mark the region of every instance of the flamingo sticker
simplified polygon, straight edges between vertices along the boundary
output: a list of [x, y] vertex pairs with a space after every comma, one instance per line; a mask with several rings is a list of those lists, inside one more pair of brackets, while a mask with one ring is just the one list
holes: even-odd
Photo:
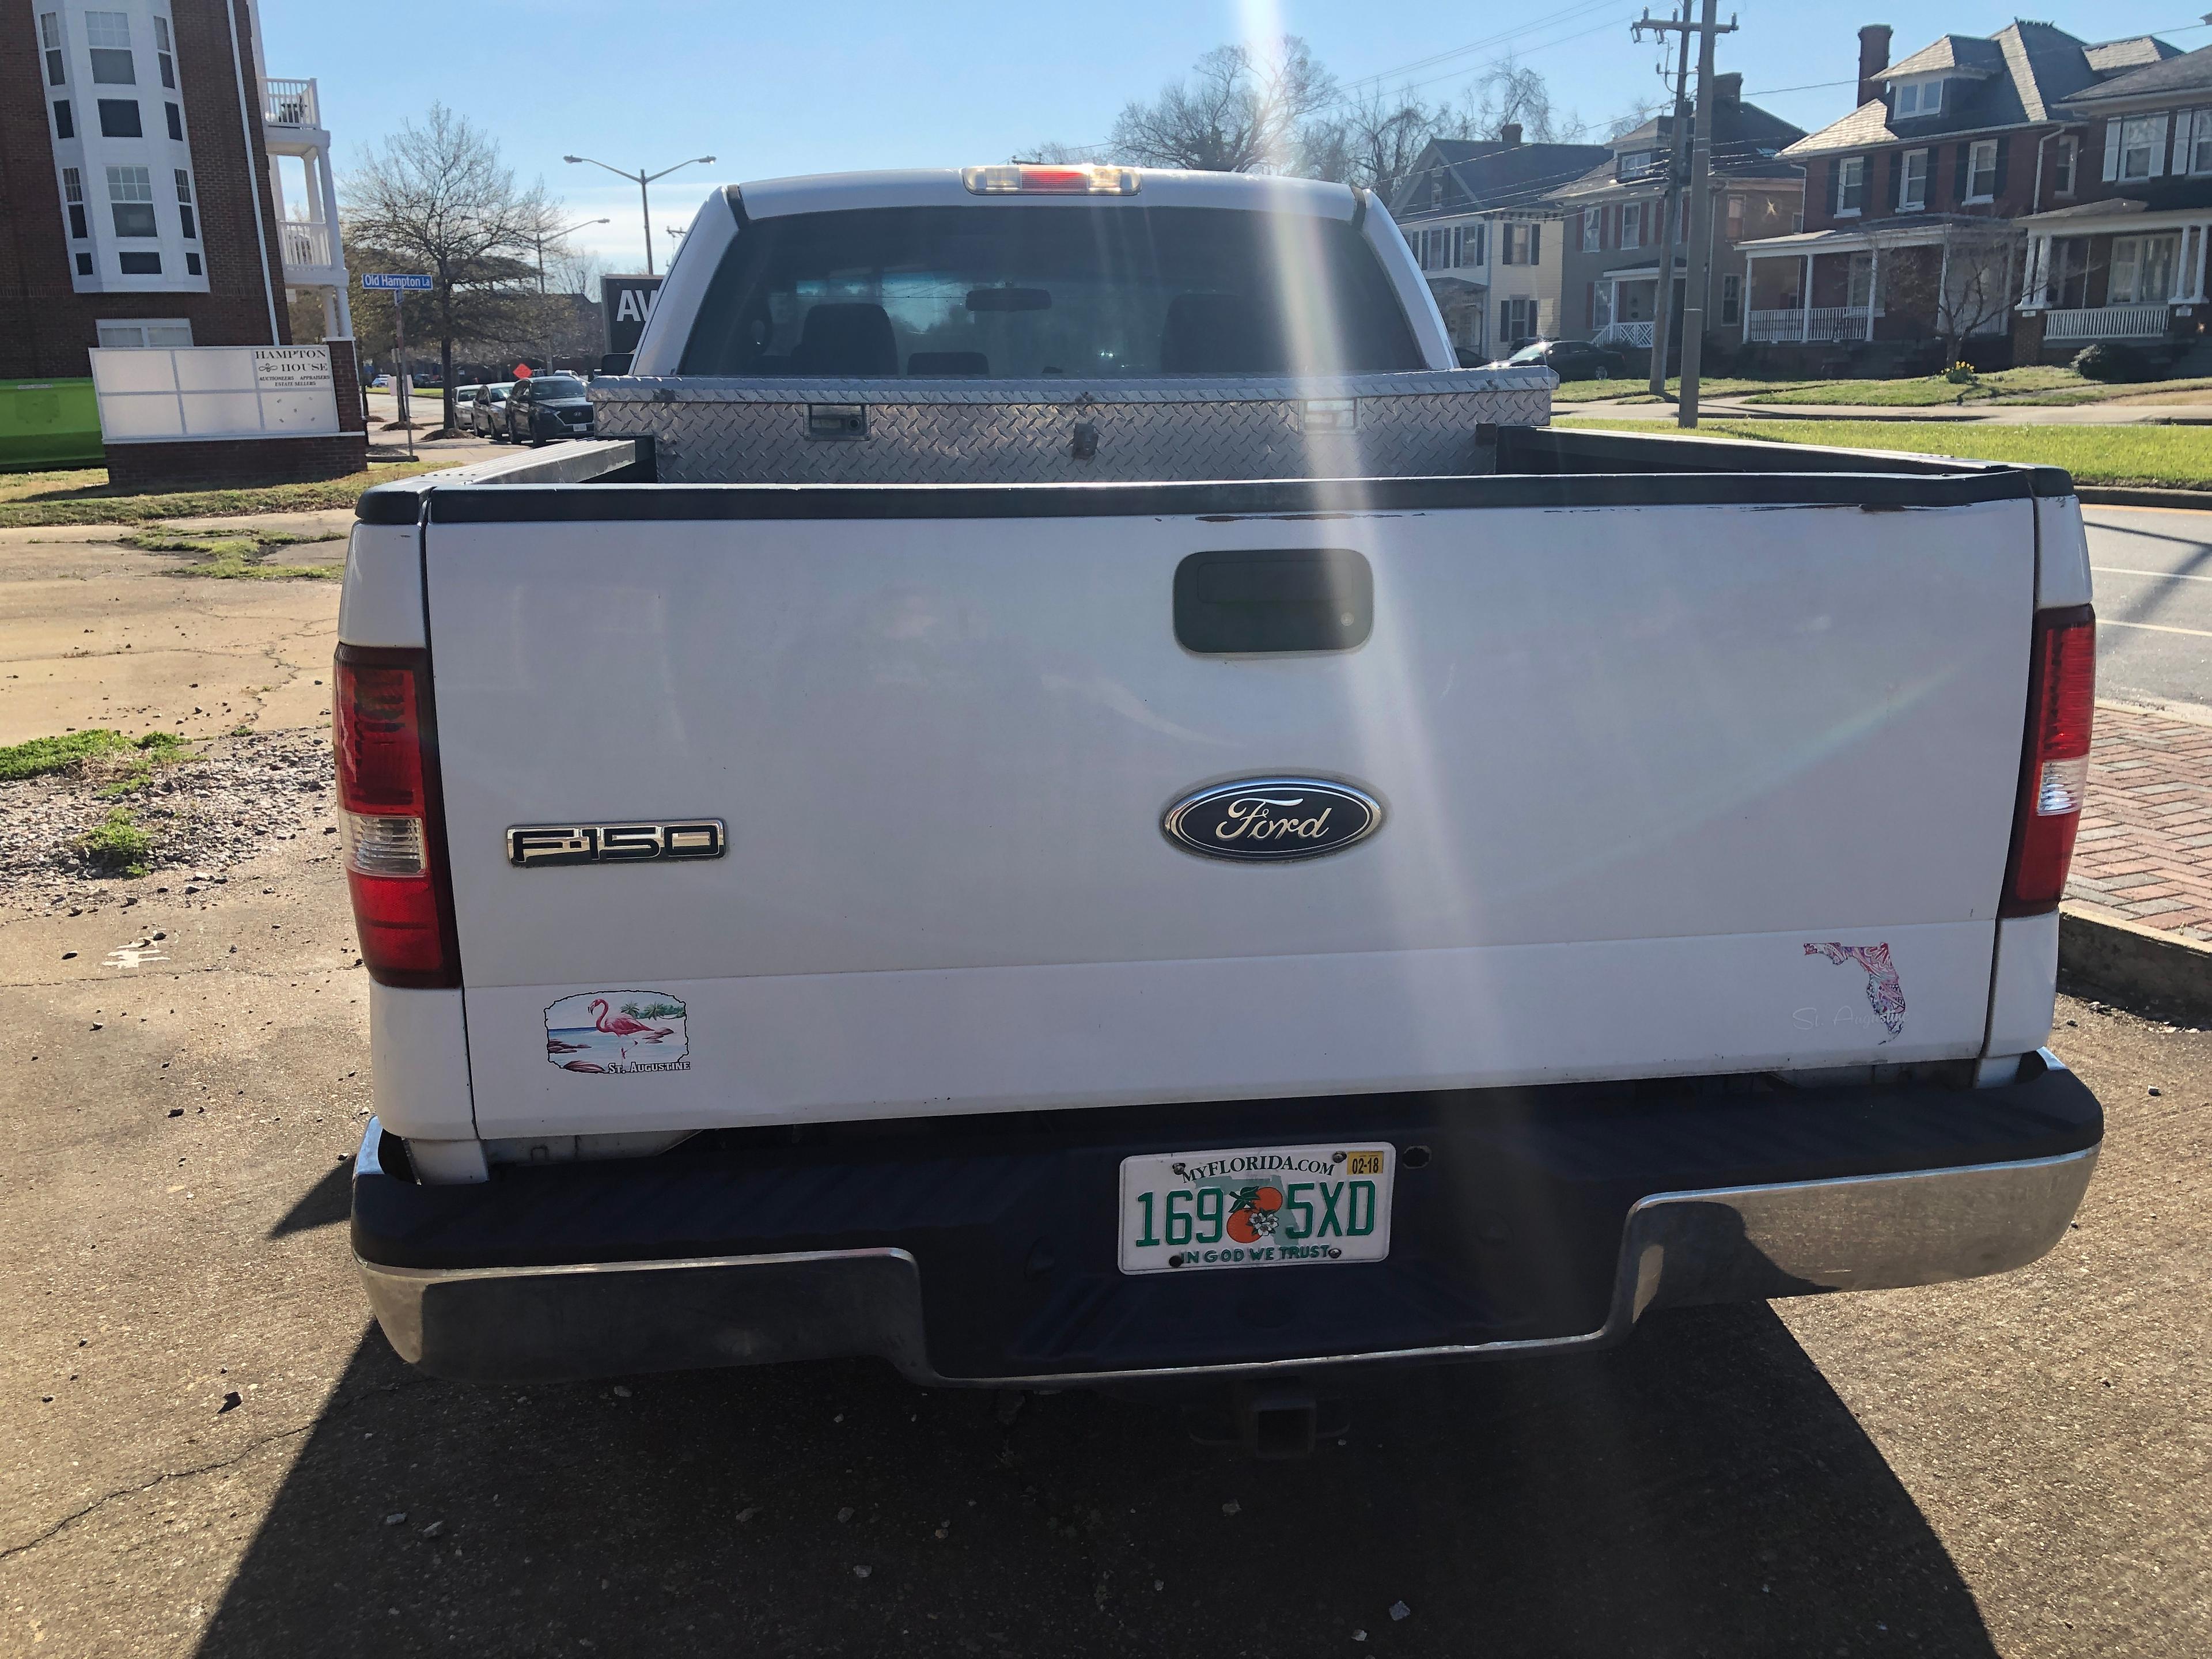
[[610, 990], [580, 994], [561, 999], [544, 1011], [545, 1051], [550, 1062], [567, 1072], [605, 1076], [690, 1070], [686, 1005], [665, 992], [645, 990]]

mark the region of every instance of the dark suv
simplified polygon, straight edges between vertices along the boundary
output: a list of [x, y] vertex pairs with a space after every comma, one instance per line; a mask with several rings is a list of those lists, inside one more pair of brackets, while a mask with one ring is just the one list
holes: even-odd
[[1564, 380], [1604, 380], [1626, 376], [1626, 359], [1620, 352], [1576, 340], [1538, 340], [1527, 343], [1505, 358], [1486, 367], [1540, 366], [1552, 368]]
[[515, 383], [504, 407], [504, 435], [514, 441], [543, 442], [592, 434], [592, 410], [585, 382], [571, 375], [548, 373]]

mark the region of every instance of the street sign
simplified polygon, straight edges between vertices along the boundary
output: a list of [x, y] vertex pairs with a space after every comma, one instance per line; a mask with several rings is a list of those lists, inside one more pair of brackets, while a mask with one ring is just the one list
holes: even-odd
[[362, 288], [366, 290], [430, 291], [434, 286], [433, 277], [428, 275], [408, 273], [368, 273], [361, 277]]
[[608, 351], [615, 353], [634, 352], [641, 336], [663, 279], [658, 276], [610, 275], [601, 278]]

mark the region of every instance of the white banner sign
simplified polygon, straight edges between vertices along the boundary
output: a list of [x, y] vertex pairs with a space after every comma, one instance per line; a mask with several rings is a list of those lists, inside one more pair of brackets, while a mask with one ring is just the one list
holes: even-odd
[[89, 352], [99, 414], [105, 443], [162, 442], [203, 439], [250, 439], [329, 434], [340, 431], [328, 346], [300, 347], [96, 348]]

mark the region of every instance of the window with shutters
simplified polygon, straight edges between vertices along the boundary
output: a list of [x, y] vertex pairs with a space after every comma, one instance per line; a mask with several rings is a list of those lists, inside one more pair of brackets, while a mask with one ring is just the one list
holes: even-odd
[[2053, 146], [2053, 194], [2059, 197], [2071, 197], [2075, 192], [2080, 139], [2072, 135], [2064, 135]]
[[1469, 227], [1469, 239], [1467, 252], [1467, 264], [1480, 266], [1486, 264], [1487, 227], [1481, 222]]
[[1741, 277], [1729, 272], [1722, 277], [1721, 321], [1724, 325], [1737, 325], [1741, 320]]
[[1731, 196], [1727, 198], [1726, 230], [1727, 240], [1732, 242], [1743, 240], [1746, 210], [1746, 199], [1741, 196]]
[[1866, 198], [1867, 159], [1862, 155], [1841, 159], [1836, 165], [1836, 211], [1838, 216], [1856, 216], [1863, 213]]
[[2193, 174], [2212, 173], [2212, 108], [2195, 110], [2184, 118], [2191, 123], [2191, 142], [2188, 147], [2188, 171]]
[[1644, 205], [1638, 202], [1623, 204], [1621, 211], [1620, 246], [1623, 249], [1635, 249], [1643, 246], [1643, 224]]
[[65, 63], [58, 13], [48, 12], [40, 15], [40, 42], [48, 84], [53, 86], [65, 85]]
[[2118, 176], [2122, 179], [2140, 179], [2155, 176], [2158, 153], [2163, 144], [2165, 123], [2162, 118], [2142, 118], [2126, 120], [2121, 124]]
[[1899, 182], [1898, 204], [1900, 210], [1913, 211], [1924, 210], [1927, 204], [1928, 185], [1930, 151], [1923, 149], [1905, 153], [1900, 159], [1902, 172]]
[[105, 169], [116, 235], [119, 237], [149, 238], [157, 235], [150, 172], [145, 166], [109, 166]]
[[1969, 148], [1966, 201], [1972, 203], [1990, 202], [1996, 195], [1998, 143], [1995, 139], [1974, 142]]
[[1584, 209], [1582, 217], [1582, 238], [1583, 248], [1588, 252], [1602, 249], [1602, 239], [1604, 211], [1601, 206]]
[[1591, 288], [1590, 309], [1593, 329], [1601, 329], [1609, 326], [1612, 321], [1612, 286], [1608, 283], [1592, 283]]

